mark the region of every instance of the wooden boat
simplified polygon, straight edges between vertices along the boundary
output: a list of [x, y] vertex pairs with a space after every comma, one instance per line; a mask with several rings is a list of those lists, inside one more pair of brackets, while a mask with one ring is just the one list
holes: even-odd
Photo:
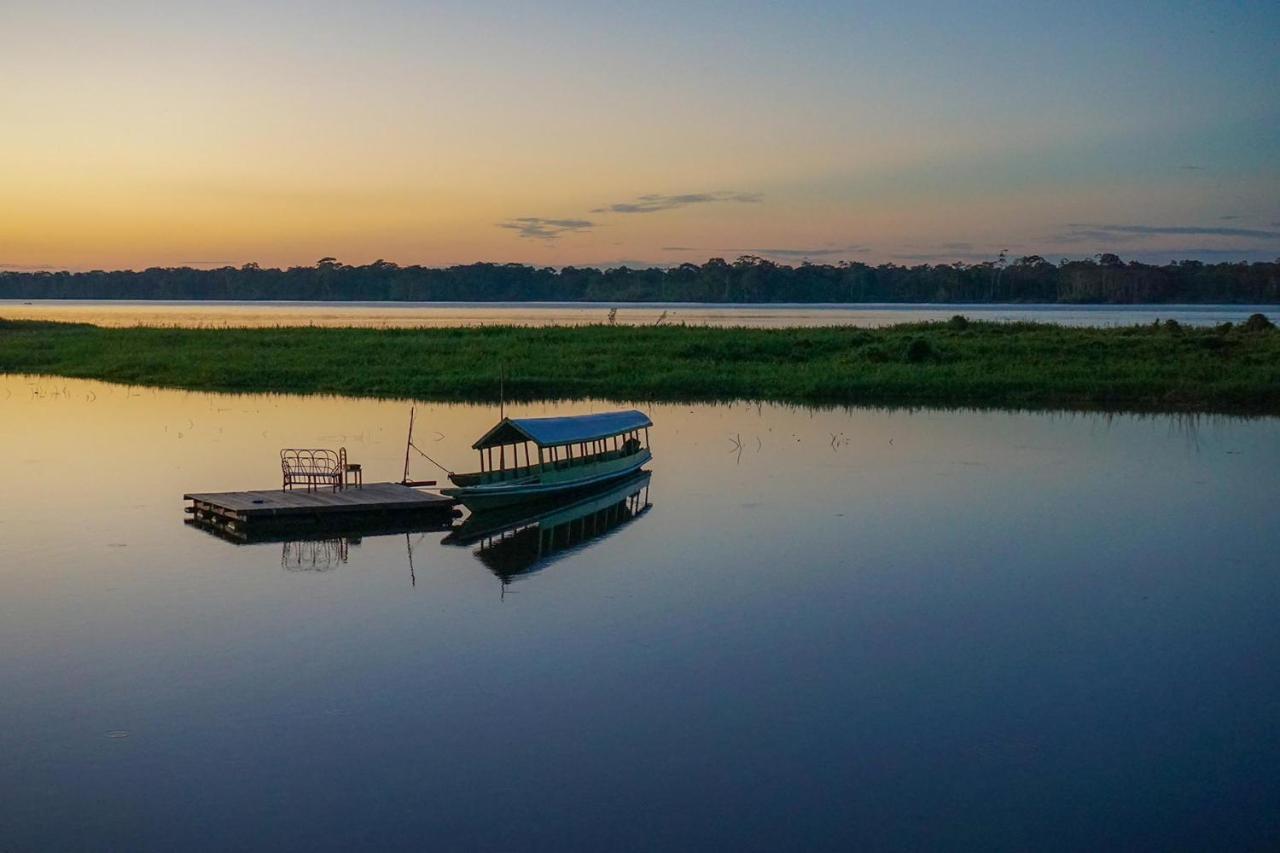
[[454, 487], [440, 490], [474, 511], [566, 494], [581, 489], [604, 484], [631, 474], [652, 459], [647, 431], [653, 422], [642, 412], [631, 410], [579, 416], [544, 418], [504, 418], [472, 445], [480, 453], [480, 471], [448, 475]]

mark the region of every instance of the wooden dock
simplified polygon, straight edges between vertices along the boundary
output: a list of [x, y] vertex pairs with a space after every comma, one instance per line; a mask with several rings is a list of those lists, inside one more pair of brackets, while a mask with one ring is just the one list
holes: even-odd
[[437, 528], [448, 525], [458, 513], [454, 499], [394, 483], [377, 483], [337, 490], [272, 490], [185, 494], [183, 499], [192, 502], [187, 510], [194, 524], [240, 541], [248, 541], [259, 536], [289, 532], [405, 528]]

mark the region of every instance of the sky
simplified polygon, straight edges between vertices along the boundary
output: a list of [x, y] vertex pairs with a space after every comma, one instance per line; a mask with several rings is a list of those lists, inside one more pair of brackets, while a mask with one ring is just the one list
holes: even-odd
[[158, 266], [295, 265], [331, 256], [345, 263], [455, 264], [482, 261], [564, 265], [674, 264], [750, 254], [787, 262], [945, 263], [1037, 254], [1052, 260], [1110, 252], [1133, 259], [1274, 260], [1280, 249], [1280, 2], [822, 2], [381, 2], [0, 2], [0, 269], [107, 269]]

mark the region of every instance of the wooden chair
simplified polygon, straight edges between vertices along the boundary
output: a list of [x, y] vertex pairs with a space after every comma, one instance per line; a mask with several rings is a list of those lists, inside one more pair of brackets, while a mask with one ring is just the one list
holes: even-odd
[[347, 458], [347, 453], [345, 447], [341, 447], [339, 451], [340, 466], [343, 474], [343, 488], [350, 487], [353, 483], [358, 489], [363, 487], [362, 465], [358, 463], [350, 463]]

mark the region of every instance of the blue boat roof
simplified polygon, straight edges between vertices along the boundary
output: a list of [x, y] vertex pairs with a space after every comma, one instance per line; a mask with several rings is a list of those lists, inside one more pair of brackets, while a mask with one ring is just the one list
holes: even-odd
[[620, 411], [577, 416], [541, 418], [505, 418], [472, 445], [474, 449], [530, 441], [541, 447], [547, 447], [606, 438], [651, 426], [652, 422], [647, 415], [637, 410]]

